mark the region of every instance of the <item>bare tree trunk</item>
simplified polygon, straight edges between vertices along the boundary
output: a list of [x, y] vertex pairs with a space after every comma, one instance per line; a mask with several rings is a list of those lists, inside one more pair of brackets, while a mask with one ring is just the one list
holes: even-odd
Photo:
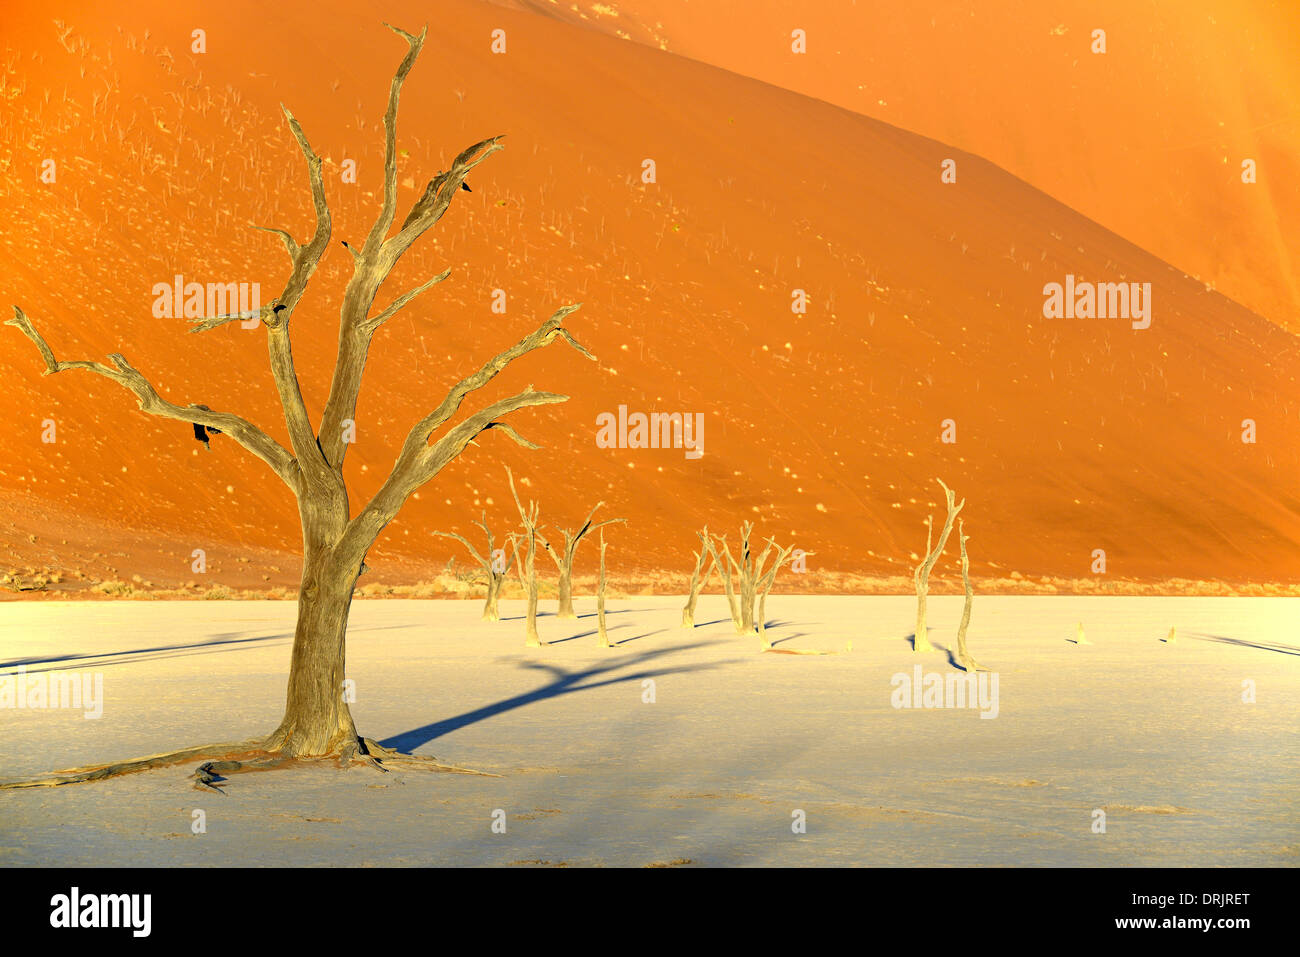
[[[717, 536], [718, 545], [714, 544], [713, 537], [705, 537], [703, 541], [711, 556], [714, 566], [718, 571], [724, 587], [724, 593], [727, 599], [731, 618], [738, 634], [744, 633], [740, 603], [738, 603], [733, 581], [733, 570], [739, 575], [739, 567], [731, 555], [724, 536]], [[718, 551], [720, 545], [722, 552], [720, 556]], [[750, 616], [752, 621], [752, 610]]]
[[[683, 609], [681, 627], [686, 628], [695, 628], [695, 612], [699, 596], [716, 566], [712, 559], [710, 551], [706, 543], [697, 554], [697, 561], [689, 585], [687, 602]], [[698, 534], [702, 542], [707, 542], [709, 534], [707, 524]], [[703, 571], [707, 556], [710, 563], [708, 570]]]
[[966, 546], [969, 537], [963, 534], [961, 520], [958, 520], [958, 529], [962, 575], [965, 597], [963, 612], [957, 632], [957, 649], [956, 658], [958, 665], [968, 672], [984, 670], [969, 653], [966, 644], [966, 635], [972, 610], [973, 592], [969, 575], [969, 562]]
[[[766, 599], [772, 588], [777, 574], [780, 568], [791, 559], [794, 549], [793, 545], [783, 548], [776, 546], [775, 541], [770, 539], [769, 545], [777, 548], [777, 555], [770, 569], [759, 580], [759, 592], [758, 611], [756, 623], [757, 632], [760, 638], [762, 651], [770, 650], [773, 646], [766, 635], [765, 612]], [[759, 565], [760, 571], [767, 554], [766, 549]], [[804, 553], [810, 555], [814, 553]]]
[[495, 622], [500, 620], [499, 605], [499, 595], [505, 580], [505, 574], [490, 571], [489, 585], [481, 620]]
[[915, 570], [914, 581], [918, 598], [918, 606], [913, 648], [915, 652], [932, 651], [933, 647], [928, 639], [928, 629], [926, 619], [926, 601], [928, 593], [929, 574], [944, 548], [951, 531], [954, 520], [964, 505], [964, 500], [955, 506], [955, 495], [941, 480], [937, 480], [944, 490], [947, 504], [947, 517], [937, 545], [931, 552], [930, 548], [933, 531], [932, 515], [927, 517], [927, 553]]
[[[537, 628], [538, 585], [535, 564], [536, 546], [538, 539], [538, 522], [539, 506], [532, 500], [526, 510], [518, 496], [511, 471], [507, 468], [508, 480], [521, 518], [522, 536], [513, 534], [509, 537], [515, 554], [518, 575], [527, 595], [526, 624], [526, 647], [540, 647], [547, 643], [541, 640]], [[526, 538], [527, 547], [521, 558], [519, 547], [519, 537]]]
[[357, 743], [357, 735], [347, 703], [343, 699], [343, 684], [345, 677], [346, 631], [356, 573], [341, 566], [327, 554], [310, 556], [305, 564], [298, 600], [298, 615], [292, 652], [285, 713], [281, 723], [268, 742], [271, 750], [277, 750], [289, 756], [319, 756], [339, 753], [345, 746]]
[[530, 542], [528, 564], [528, 580], [526, 622], [526, 647], [540, 647], [546, 643], [541, 640], [537, 629], [538, 587], [537, 580], [533, 566], [533, 546]]
[[600, 572], [597, 593], [597, 612], [599, 643], [601, 647], [608, 648], [612, 647], [608, 634], [606, 626], [605, 599], [606, 583], [606, 553], [607, 543], [603, 540], [603, 530], [600, 535]]
[[760, 639], [761, 650], [765, 651], [769, 650], [773, 647], [770, 639], [767, 637], [765, 625], [765, 604], [768, 591], [764, 590], [760, 596], [758, 606], [758, 613], [756, 625], [758, 635]]
[[577, 619], [572, 599], [572, 572], [571, 559], [563, 563], [559, 570], [557, 619]]

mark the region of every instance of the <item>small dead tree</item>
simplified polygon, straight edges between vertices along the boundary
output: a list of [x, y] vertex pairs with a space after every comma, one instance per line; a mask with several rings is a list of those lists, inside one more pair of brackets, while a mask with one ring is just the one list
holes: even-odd
[[[732, 558], [725, 536], [711, 536], [703, 540], [722, 581], [730, 612], [737, 634], [748, 634], [753, 632], [752, 581], [746, 586], [745, 572], [749, 567], [749, 536], [752, 530], [752, 523], [742, 523], [741, 563]], [[737, 582], [740, 586], [740, 596], [736, 591]]]
[[[758, 589], [758, 606], [755, 621], [757, 632], [761, 640], [761, 649], [765, 651], [772, 648], [771, 642], [766, 636], [765, 613], [766, 599], [772, 588], [779, 569], [785, 564], [790, 563], [795, 549], [794, 545], [783, 548], [778, 547], [774, 540], [769, 540], [770, 545], [777, 548], [777, 555], [773, 563], [760, 579]], [[804, 555], [812, 555], [816, 553], [805, 551]]]
[[487, 557], [482, 556], [469, 541], [458, 534], [438, 531], [432, 533], [437, 536], [455, 539], [463, 544], [483, 569], [486, 575], [487, 594], [481, 620], [486, 621], [500, 621], [498, 605], [499, 594], [506, 578], [506, 569], [504, 561], [499, 567], [493, 556], [495, 549], [494, 537], [486, 521], [486, 513], [484, 509], [480, 522], [474, 522], [484, 530], [487, 541]]
[[953, 524], [965, 501], [955, 505], [955, 493], [946, 486], [940, 479], [936, 479], [946, 493], [947, 517], [937, 545], [931, 551], [931, 543], [933, 535], [933, 516], [927, 516], [927, 553], [913, 573], [918, 600], [917, 620], [913, 647], [915, 652], [930, 651], [934, 649], [927, 637], [926, 608], [930, 572], [940, 556], [951, 532]]
[[[471, 171], [503, 147], [498, 136], [476, 143], [455, 157], [449, 170], [436, 174], [394, 232], [398, 198], [396, 120], [401, 89], [425, 42], [427, 28], [417, 35], [389, 26], [408, 48], [391, 82], [384, 119], [384, 163], [381, 207], [362, 244], [345, 244], [353, 268], [342, 299], [337, 351], [329, 394], [317, 429], [309, 417], [292, 356], [289, 325], [330, 242], [332, 221], [321, 163], [296, 118], [285, 108], [285, 120], [306, 162], [315, 221], [312, 237], [302, 244], [283, 228], [261, 227], [281, 239], [292, 266], [283, 290], [257, 312], [267, 337], [270, 364], [291, 447], [285, 448], [262, 429], [238, 415], [168, 402], [148, 379], [120, 354], [110, 354], [108, 363], [60, 360], [19, 307], [10, 322], [36, 345], [49, 374], [78, 369], [106, 378], [135, 395], [143, 412], [222, 432], [265, 463], [296, 498], [302, 527], [303, 565], [283, 720], [268, 736], [241, 742], [193, 747], [118, 763], [75, 769], [47, 778], [4, 785], [10, 787], [51, 786], [92, 780], [195, 761], [205, 761], [194, 774], [198, 786], [212, 786], [234, 771], [277, 766], [292, 761], [329, 758], [341, 765], [440, 767], [428, 759], [399, 753], [358, 734], [343, 693], [347, 623], [355, 586], [373, 543], [410, 497], [464, 451], [474, 439], [493, 429], [527, 448], [534, 448], [501, 419], [521, 409], [567, 401], [567, 396], [528, 389], [488, 404], [448, 428], [465, 399], [487, 385], [513, 361], [561, 339], [592, 359], [562, 325], [578, 305], [564, 306], [529, 334], [450, 388], [440, 404], [411, 428], [387, 478], [371, 500], [352, 515], [343, 469], [367, 356], [376, 332], [406, 305], [449, 275], [450, 269], [397, 296], [388, 306], [373, 311], [380, 290], [406, 251], [444, 216]], [[232, 314], [196, 320], [192, 332], [206, 332], [249, 317]]]
[[603, 530], [601, 530], [599, 540], [600, 553], [599, 578], [597, 590], [597, 616], [599, 643], [600, 647], [607, 648], [613, 647], [609, 638], [606, 625], [605, 597], [607, 581], [606, 574], [606, 554], [607, 544], [604, 539]]
[[[761, 623], [756, 623], [756, 609], [760, 619], [765, 610], [765, 599], [780, 566], [789, 560], [793, 552], [793, 546], [782, 550], [773, 539], [768, 539], [764, 551], [755, 557], [750, 545], [754, 523], [744, 522], [741, 527], [740, 555], [738, 559], [733, 555], [723, 536], [701, 536], [723, 581], [737, 635], [759, 634], [763, 629]], [[777, 562], [770, 567], [766, 564], [774, 549], [777, 553]], [[764, 638], [764, 651], [769, 646]]]
[[[686, 628], [695, 628], [695, 612], [699, 596], [717, 566], [708, 544], [709, 534], [707, 524], [697, 535], [703, 544], [696, 555], [696, 562], [689, 585], [687, 602], [682, 611], [681, 627]], [[704, 570], [706, 559], [710, 562], [708, 569]]]
[[572, 572], [576, 550], [583, 537], [610, 524], [626, 522], [623, 518], [610, 519], [593, 525], [592, 520], [595, 513], [605, 503], [599, 502], [593, 508], [582, 525], [576, 532], [571, 529], [562, 529], [561, 533], [564, 539], [563, 551], [558, 551], [545, 537], [539, 536], [538, 541], [555, 563], [559, 574], [558, 587], [558, 608], [556, 617], [560, 619], [577, 619], [572, 600]]
[[[538, 523], [539, 509], [537, 502], [531, 500], [526, 509], [518, 496], [511, 471], [507, 468], [510, 487], [519, 512], [523, 534], [511, 533], [509, 539], [514, 554], [518, 577], [526, 595], [527, 603], [525, 620], [526, 647], [540, 647], [547, 643], [541, 640], [537, 628], [538, 586], [535, 561], [539, 527]], [[526, 542], [526, 548], [521, 552], [520, 541]]]
[[972, 610], [973, 594], [969, 573], [969, 562], [966, 545], [970, 537], [963, 534], [962, 521], [958, 519], [958, 528], [961, 568], [965, 597], [963, 611], [957, 633], [957, 642], [956, 663], [967, 672], [985, 670], [969, 653], [966, 643], [966, 636]]

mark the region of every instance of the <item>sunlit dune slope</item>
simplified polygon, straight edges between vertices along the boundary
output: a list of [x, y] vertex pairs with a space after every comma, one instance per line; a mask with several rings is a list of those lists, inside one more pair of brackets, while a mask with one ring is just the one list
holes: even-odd
[[[977, 153], [1227, 295], [1294, 331], [1300, 331], [1300, 187], [1300, 5], [1288, 0], [1182, 0], [1173, 4], [1124, 0], [947, 0], [923, 3], [838, 0], [751, 0], [739, 5], [721, 0], [499, 0], [605, 33], [709, 63], [836, 104]], [[1241, 163], [1256, 160], [1257, 183], [1243, 185]], [[806, 54], [792, 53], [793, 30], [805, 30]], [[1095, 29], [1105, 30], [1105, 54], [1093, 53]]]
[[[227, 327], [189, 336], [184, 318], [153, 318], [155, 282], [258, 282], [269, 299], [288, 268], [279, 241], [249, 224], [282, 226], [305, 238], [312, 222], [304, 165], [278, 111], [291, 107], [326, 164], [335, 238], [292, 325], [307, 407], [317, 419], [326, 396], [349, 257], [338, 241], [364, 239], [381, 190], [383, 102], [404, 46], [380, 21], [434, 30], [401, 98], [398, 219], [460, 148], [504, 132], [507, 148], [480, 167], [443, 221], [395, 270], [380, 305], [448, 266], [453, 273], [384, 326], [372, 349], [347, 466], [355, 510], [380, 485], [409, 426], [439, 402], [449, 385], [571, 300], [585, 303], [567, 324], [600, 361], [594, 364], [560, 343], [515, 364], [482, 394], [484, 402], [531, 383], [573, 399], [511, 418], [536, 453], [489, 433], [413, 500], [367, 559], [374, 576], [443, 566], [460, 549], [431, 530], [469, 533], [481, 508], [502, 533], [513, 516], [504, 470], [510, 464], [552, 528], [577, 524], [596, 501], [630, 522], [611, 531], [614, 570], [685, 569], [700, 525], [736, 534], [741, 520], [815, 553], [809, 566], [870, 574], [904, 574], [925, 543], [924, 517], [941, 502], [936, 475], [959, 490], [975, 574], [1088, 577], [1094, 549], [1106, 550], [1110, 577], [1300, 581], [1296, 338], [981, 158], [856, 113], [683, 58], [536, 15], [473, 3], [323, 2], [299, 13], [238, 0], [201, 10], [150, 0], [130, 6], [19, 2], [7, 13], [0, 191], [0, 301], [22, 305], [61, 358], [99, 358], [119, 350], [173, 401], [241, 412], [287, 443], [260, 331]], [[92, 529], [119, 570], [191, 580], [191, 550], [266, 563], [270, 581], [292, 581], [299, 538], [293, 499], [266, 467], [220, 435], [207, 453], [183, 424], [149, 417], [116, 385], [76, 370], [42, 378], [38, 352], [12, 327], [0, 327], [0, 463], [4, 564], [55, 561]], [[1152, 283], [1153, 321], [1043, 318], [1043, 285], [1066, 278]], [[679, 450], [597, 448], [596, 417], [619, 409], [704, 414], [703, 458]], [[957, 184], [939, 182], [942, 159], [957, 160]], [[206, 29], [207, 53], [189, 53], [194, 28]], [[506, 30], [507, 53], [490, 52], [494, 28]], [[43, 159], [56, 160], [57, 182], [40, 182]], [[956, 422], [956, 444], [940, 442], [944, 419]], [[807, 291], [807, 313], [790, 310], [795, 289]], [[655, 160], [657, 183], [641, 182], [643, 160]], [[1255, 421], [1258, 442], [1242, 443], [1243, 419]], [[358, 162], [355, 186], [340, 177], [347, 159]], [[505, 315], [491, 311], [496, 289], [506, 292]]]

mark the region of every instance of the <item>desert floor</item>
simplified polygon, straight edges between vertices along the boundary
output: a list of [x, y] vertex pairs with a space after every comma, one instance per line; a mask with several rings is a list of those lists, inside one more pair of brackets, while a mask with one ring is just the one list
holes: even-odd
[[[503, 602], [504, 622], [480, 624], [478, 601], [359, 601], [354, 605], [349, 653], [356, 723], [362, 734], [501, 777], [309, 767], [232, 776], [225, 795], [191, 789], [188, 765], [85, 785], [0, 792], [0, 863], [7, 865], [563, 865], [1294, 865], [1300, 862], [1300, 639], [1300, 599], [977, 597], [970, 634], [972, 653], [999, 676], [997, 718], [969, 709], [895, 709], [892, 675], [951, 670], [945, 651], [913, 653], [914, 598], [772, 597], [767, 608], [778, 649], [834, 652], [824, 655], [758, 654], [757, 640], [735, 637], [720, 596], [704, 596], [693, 633], [679, 628], [680, 600], [646, 597], [610, 606], [611, 651], [595, 647], [593, 603], [580, 599], [578, 621], [540, 620], [547, 649], [524, 649], [520, 602]], [[79, 710], [0, 709], [0, 780], [265, 733], [280, 719], [293, 623], [292, 602], [9, 603], [0, 607], [0, 671], [102, 673], [104, 715], [88, 721]], [[949, 646], [962, 599], [937, 596], [930, 601], [931, 641]], [[206, 813], [206, 833], [191, 833], [194, 810]], [[1106, 811], [1106, 833], [1093, 833], [1094, 809]], [[806, 814], [806, 835], [791, 831], [795, 811]], [[506, 833], [490, 829], [497, 809], [505, 812]], [[1081, 620], [1090, 646], [1072, 643]], [[1254, 685], [1255, 703], [1242, 701], [1246, 681]], [[1177, 644], [1161, 640], [1177, 625]]]

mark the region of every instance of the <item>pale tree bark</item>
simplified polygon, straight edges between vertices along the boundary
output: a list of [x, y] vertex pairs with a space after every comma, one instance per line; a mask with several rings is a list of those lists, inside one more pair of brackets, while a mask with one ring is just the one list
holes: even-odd
[[[777, 546], [774, 540], [770, 540], [771, 545], [777, 548], [777, 555], [767, 572], [760, 578], [758, 586], [758, 607], [755, 621], [757, 632], [760, 638], [761, 650], [766, 651], [773, 647], [766, 634], [765, 613], [766, 600], [772, 588], [779, 570], [782, 566], [791, 562], [795, 548], [794, 545], [783, 548]], [[814, 552], [804, 552], [806, 556], [814, 555]]]
[[[198, 786], [219, 786], [223, 774], [300, 759], [327, 758], [373, 766], [446, 766], [393, 751], [358, 735], [342, 691], [346, 658], [346, 629], [354, 588], [369, 548], [409, 497], [485, 432], [498, 431], [525, 447], [536, 449], [500, 419], [521, 409], [566, 401], [568, 396], [527, 389], [485, 406], [440, 433], [468, 396], [485, 386], [510, 363], [561, 338], [593, 360], [561, 324], [579, 305], [563, 306], [534, 331], [452, 386], [439, 406], [412, 427], [382, 488], [352, 517], [342, 469], [346, 448], [344, 424], [354, 416], [369, 346], [378, 327], [446, 275], [446, 271], [401, 294], [376, 314], [371, 310], [381, 286], [406, 250], [444, 215], [471, 170], [502, 147], [497, 136], [475, 144], [456, 156], [450, 169], [435, 176], [396, 232], [390, 235], [397, 204], [396, 118], [401, 89], [424, 43], [426, 30], [417, 35], [389, 26], [408, 46], [391, 83], [384, 120], [385, 152], [383, 196], [380, 211], [362, 247], [348, 245], [353, 270], [342, 301], [337, 355], [329, 395], [317, 430], [312, 427], [293, 362], [289, 324], [331, 238], [331, 219], [320, 161], [295, 117], [285, 108], [286, 122], [306, 161], [315, 218], [313, 234], [304, 245], [283, 229], [265, 228], [282, 240], [292, 267], [282, 292], [258, 312], [267, 335], [269, 362], [287, 427], [289, 450], [244, 418], [195, 405], [179, 406], [161, 398], [154, 386], [121, 355], [110, 355], [110, 364], [59, 360], [20, 308], [10, 322], [35, 343], [50, 374], [76, 368], [101, 375], [134, 393], [143, 412], [219, 430], [266, 463], [296, 496], [303, 535], [303, 567], [284, 716], [278, 728], [264, 739], [187, 749], [114, 764], [76, 769], [47, 778], [0, 787], [49, 785], [91, 780], [198, 760], [206, 761], [194, 775]], [[246, 317], [235, 315], [197, 319], [191, 332], [209, 331]]]
[[[755, 620], [756, 605], [759, 599], [759, 592], [766, 577], [765, 570], [769, 556], [775, 548], [779, 555], [782, 551], [773, 539], [769, 539], [762, 553], [756, 557], [749, 546], [754, 526], [751, 522], [743, 522], [741, 528], [740, 558], [734, 557], [724, 537], [714, 536], [716, 542], [706, 538], [705, 543], [722, 578], [737, 635], [757, 635], [760, 629]], [[784, 550], [783, 561], [788, 559], [793, 549]], [[778, 565], [771, 569], [773, 579]]]
[[927, 553], [914, 571], [914, 581], [918, 599], [918, 606], [913, 648], [915, 652], [932, 651], [933, 647], [927, 637], [926, 610], [930, 572], [943, 551], [955, 520], [965, 503], [964, 498], [960, 504], [955, 504], [955, 495], [941, 480], [936, 479], [944, 490], [946, 498], [947, 516], [937, 545], [931, 550], [931, 543], [933, 535], [933, 516], [927, 516]]
[[598, 640], [600, 647], [607, 648], [613, 647], [608, 634], [606, 624], [606, 601], [605, 597], [607, 580], [606, 575], [606, 554], [607, 544], [602, 530], [600, 534], [599, 543], [600, 553], [599, 578], [597, 590], [597, 608]]
[[[703, 544], [696, 556], [696, 562], [689, 585], [687, 602], [682, 611], [681, 627], [686, 628], [695, 628], [695, 612], [699, 596], [716, 566], [708, 545], [709, 532], [707, 525], [697, 534]], [[708, 569], [704, 570], [706, 556], [709, 561]]]
[[[730, 558], [725, 536], [711, 536], [704, 539], [704, 544], [710, 554], [714, 568], [716, 568], [722, 581], [732, 620], [738, 634], [744, 633], [741, 605], [737, 598], [732, 574], [734, 562]], [[723, 561], [723, 555], [727, 556], [727, 561]], [[724, 550], [720, 554], [719, 549]]]
[[561, 533], [564, 539], [563, 551], [555, 549], [544, 536], [539, 535], [538, 541], [554, 562], [558, 571], [558, 602], [557, 619], [577, 619], [572, 600], [572, 577], [573, 565], [577, 547], [584, 536], [611, 524], [626, 522], [624, 518], [610, 519], [593, 525], [592, 520], [595, 513], [605, 503], [599, 502], [593, 508], [582, 525], [576, 532], [571, 529], [562, 529]]
[[[510, 533], [509, 539], [515, 557], [517, 573], [527, 601], [525, 620], [526, 647], [540, 647], [548, 643], [541, 639], [537, 628], [538, 588], [535, 561], [539, 527], [538, 523], [539, 509], [537, 501], [530, 501], [527, 508], [520, 502], [511, 471], [507, 468], [510, 487], [519, 512], [523, 534]], [[519, 545], [521, 539], [526, 542], [526, 549], [521, 553]]]
[[969, 573], [969, 562], [966, 545], [970, 537], [963, 534], [962, 521], [958, 519], [958, 531], [962, 577], [965, 597], [962, 615], [957, 632], [957, 651], [955, 656], [957, 664], [967, 672], [985, 670], [969, 653], [966, 643], [966, 636], [972, 610], [973, 594]]
[[454, 539], [462, 543], [485, 572], [487, 591], [481, 621], [500, 621], [498, 602], [500, 592], [506, 577], [505, 565], [498, 569], [492, 557], [495, 550], [495, 539], [486, 521], [486, 513], [484, 509], [480, 522], [476, 522], [484, 531], [487, 541], [487, 553], [486, 557], [478, 552], [476, 548], [465, 538], [458, 534], [438, 531], [432, 533], [437, 536]]

